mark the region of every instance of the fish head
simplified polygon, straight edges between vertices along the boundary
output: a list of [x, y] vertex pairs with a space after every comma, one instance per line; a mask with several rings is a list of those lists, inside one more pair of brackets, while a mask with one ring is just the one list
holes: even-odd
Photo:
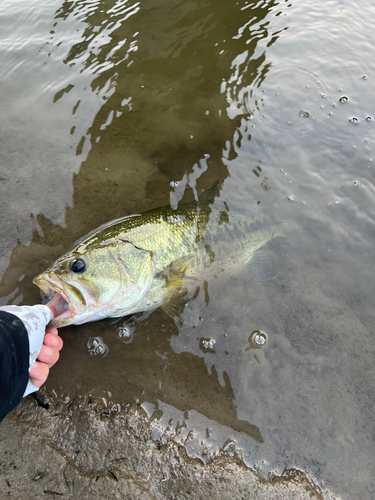
[[43, 273], [34, 278], [33, 282], [43, 291], [46, 296], [53, 296], [48, 304], [56, 309], [56, 317], [51, 321], [50, 326], [58, 327], [95, 321], [107, 317], [115, 317], [130, 314], [135, 305], [142, 300], [151, 284], [153, 277], [153, 268], [152, 253], [136, 247], [131, 242], [115, 240], [93, 245], [80, 245], [68, 253], [59, 258], [52, 266]]

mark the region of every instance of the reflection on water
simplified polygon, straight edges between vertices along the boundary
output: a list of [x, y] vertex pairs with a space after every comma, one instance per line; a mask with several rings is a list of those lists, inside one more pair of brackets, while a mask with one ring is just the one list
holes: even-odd
[[[64, 351], [47, 384], [47, 390], [72, 401], [81, 394], [101, 395], [110, 390], [114, 404], [138, 400], [152, 417], [154, 437], [179, 439], [191, 455], [207, 460], [219, 451], [239, 456], [263, 475], [289, 467], [302, 467], [327, 489], [345, 498], [370, 498], [374, 487], [374, 369], [372, 340], [374, 279], [374, 141], [372, 124], [374, 91], [372, 6], [338, 5], [331, 2], [192, 2], [55, 1], [41, 7], [38, 3], [5, 2], [0, 56], [2, 60], [1, 134], [3, 151], [0, 169], [2, 250], [0, 258], [2, 303], [35, 303], [41, 299], [31, 279], [67, 250], [77, 238], [110, 219], [195, 197], [218, 182], [222, 197], [247, 211], [255, 203], [273, 208], [285, 222], [289, 242], [281, 251], [277, 275], [271, 282], [254, 279], [246, 269], [218, 287], [209, 285], [182, 310], [186, 321], [181, 327], [159, 310], [140, 322], [111, 324], [111, 320], [64, 329]], [[87, 343], [93, 348], [107, 346], [107, 355], [90, 356]]]

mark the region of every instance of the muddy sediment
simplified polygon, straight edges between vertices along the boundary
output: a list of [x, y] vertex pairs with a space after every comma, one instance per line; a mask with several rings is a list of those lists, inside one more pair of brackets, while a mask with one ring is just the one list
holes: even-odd
[[300, 470], [285, 470], [282, 475], [263, 479], [243, 464], [239, 458], [220, 453], [208, 464], [188, 457], [184, 448], [172, 440], [155, 441], [151, 438], [150, 419], [139, 405], [116, 405], [109, 410], [101, 402], [87, 398], [68, 404], [53, 404], [42, 396], [37, 400], [30, 395], [0, 425], [0, 498], [29, 499], [59, 497], [71, 499], [166, 499], [170, 500], [212, 498], [218, 500], [231, 499], [323, 499], [322, 491]]

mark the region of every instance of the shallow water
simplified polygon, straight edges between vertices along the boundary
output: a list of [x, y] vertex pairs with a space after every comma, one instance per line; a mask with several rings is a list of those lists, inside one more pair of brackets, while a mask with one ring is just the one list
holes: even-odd
[[[170, 436], [184, 444], [189, 454], [207, 461], [219, 451], [238, 455], [265, 477], [289, 467], [301, 467], [327, 491], [342, 498], [373, 498], [375, 461], [373, 404], [375, 388], [374, 343], [372, 337], [374, 284], [374, 135], [373, 131], [375, 80], [373, 58], [375, 38], [372, 23], [375, 7], [344, 2], [173, 2], [79, 1], [19, 2], [4, 1], [0, 7], [1, 109], [0, 130], [2, 154], [0, 167], [1, 303], [39, 303], [39, 291], [31, 284], [32, 278], [68, 249], [78, 237], [114, 218], [182, 200], [219, 182], [220, 196], [250, 212], [255, 203], [275, 211], [283, 221], [287, 237], [278, 263], [279, 275], [270, 282], [259, 282], [246, 271], [208, 290], [186, 306], [182, 328], [160, 310], [130, 327], [129, 338], [112, 320], [61, 330], [65, 346], [59, 363], [53, 370], [46, 387], [54, 397], [68, 401], [87, 394], [108, 399], [108, 404], [139, 401], [153, 418], [153, 434], [160, 441]], [[99, 336], [108, 348], [105, 356], [90, 356], [88, 343]], [[266, 343], [257, 349], [251, 336], [254, 331], [264, 332]]]

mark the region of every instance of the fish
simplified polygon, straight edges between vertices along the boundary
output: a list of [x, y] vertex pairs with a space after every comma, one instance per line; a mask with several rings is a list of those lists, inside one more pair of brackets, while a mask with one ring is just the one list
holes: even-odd
[[230, 209], [227, 203], [208, 191], [197, 200], [181, 204], [175, 209], [168, 206], [150, 210], [146, 212], [116, 219], [95, 229], [77, 242], [72, 249], [57, 259], [53, 265], [32, 280], [50, 300], [49, 305], [55, 308], [56, 315], [49, 325], [57, 328], [74, 324], [78, 325], [107, 318], [116, 318], [154, 310], [161, 306], [171, 317], [176, 315], [173, 300], [183, 288], [196, 288], [200, 282], [224, 274], [228, 276], [252, 262], [265, 262], [261, 250], [274, 236], [279, 224], [259, 211], [254, 214], [245, 214], [240, 210]]

